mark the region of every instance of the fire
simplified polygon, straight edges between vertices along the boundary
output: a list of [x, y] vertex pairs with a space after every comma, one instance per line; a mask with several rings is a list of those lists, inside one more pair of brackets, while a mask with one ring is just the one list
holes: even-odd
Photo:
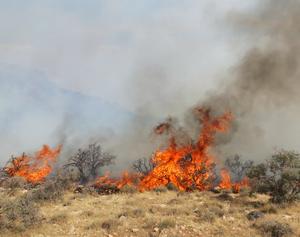
[[235, 182], [233, 183], [231, 182], [231, 178], [229, 173], [226, 169], [222, 169], [221, 172], [221, 182], [219, 185], [220, 188], [223, 189], [227, 190], [231, 190], [235, 193], [241, 192], [240, 191], [241, 188], [249, 187], [249, 181], [247, 177], [245, 177], [239, 182]]
[[[228, 112], [220, 116], [212, 116], [210, 109], [196, 108], [195, 113], [201, 125], [201, 131], [196, 141], [183, 145], [179, 144], [176, 140], [176, 132], [173, 127], [171, 118], [157, 126], [153, 131], [158, 135], [166, 134], [170, 135], [167, 148], [157, 150], [152, 157], [152, 161], [154, 165], [153, 170], [145, 176], [124, 172], [121, 178], [117, 179], [110, 178], [108, 173], [103, 176], [98, 178], [95, 183], [96, 188], [105, 185], [112, 185], [121, 188], [126, 185], [132, 185], [137, 187], [140, 191], [151, 190], [161, 186], [172, 184], [182, 191], [197, 190], [208, 190], [214, 187], [215, 174], [214, 169], [217, 160], [210, 152], [210, 148], [214, 145], [215, 139], [215, 135], [219, 132], [225, 133], [228, 130], [230, 123], [233, 118], [232, 114]], [[240, 182], [232, 184], [230, 174], [225, 168], [220, 171], [221, 181], [218, 186], [222, 189], [231, 189], [235, 192], [239, 192], [241, 187], [249, 186], [246, 178]]]
[[[193, 189], [204, 190], [211, 188], [214, 175], [212, 171], [215, 163], [215, 157], [209, 153], [209, 149], [214, 143], [214, 137], [217, 132], [226, 132], [229, 126], [229, 122], [233, 119], [231, 113], [226, 113], [219, 117], [212, 117], [210, 110], [201, 108], [195, 110], [202, 125], [202, 129], [195, 143], [180, 147], [176, 142], [174, 136], [171, 136], [168, 147], [164, 150], [160, 150], [155, 153], [152, 159], [156, 167], [145, 177], [141, 181], [140, 186], [141, 190], [148, 190], [171, 183], [176, 186], [179, 190], [189, 190]], [[163, 133], [162, 128], [170, 129], [165, 123], [156, 128], [159, 134]]]
[[220, 173], [221, 179], [221, 184], [220, 182], [219, 186], [221, 189], [230, 190], [232, 187], [231, 178], [229, 172], [224, 168], [223, 168]]
[[108, 172], [103, 176], [99, 177], [94, 184], [95, 187], [99, 187], [107, 185], [111, 185], [115, 186], [120, 189], [125, 186], [127, 185], [131, 186], [135, 186], [136, 185], [135, 180], [139, 179], [139, 175], [137, 174], [130, 174], [130, 173], [126, 171], [122, 174], [121, 178], [111, 178], [109, 172]]
[[31, 157], [23, 153], [22, 156], [14, 158], [11, 161], [4, 169], [6, 173], [10, 176], [17, 176], [22, 177], [29, 182], [35, 184], [43, 181], [52, 171], [52, 166], [56, 160], [61, 150], [61, 145], [54, 149], [51, 149], [48, 145], [44, 145], [41, 150], [37, 151], [35, 155]]

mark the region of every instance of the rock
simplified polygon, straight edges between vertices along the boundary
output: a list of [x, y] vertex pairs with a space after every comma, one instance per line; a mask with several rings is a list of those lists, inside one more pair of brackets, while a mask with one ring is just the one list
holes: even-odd
[[82, 193], [84, 188], [84, 186], [83, 185], [79, 185], [75, 188], [74, 193]]
[[157, 227], [155, 227], [154, 230], [154, 232], [159, 232], [159, 228]]
[[127, 217], [123, 215], [122, 214], [119, 218], [120, 221], [123, 221], [127, 219]]
[[253, 221], [259, 218], [264, 217], [264, 213], [260, 211], [253, 211], [247, 214], [248, 221], [249, 220]]
[[136, 233], [140, 230], [138, 228], [134, 228], [130, 230], [134, 233]]

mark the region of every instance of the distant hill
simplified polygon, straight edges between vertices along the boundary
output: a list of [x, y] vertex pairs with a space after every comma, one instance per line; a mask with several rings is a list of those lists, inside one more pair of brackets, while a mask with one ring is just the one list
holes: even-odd
[[1, 133], [0, 137], [1, 147], [0, 155], [6, 156], [12, 152], [16, 152], [22, 149], [39, 146], [41, 144], [49, 142], [60, 142], [55, 140], [64, 139], [59, 136], [66, 136], [73, 135], [78, 137], [89, 134], [92, 136], [96, 134], [117, 133], [122, 127], [133, 115], [117, 105], [106, 102], [98, 98], [84, 95], [79, 93], [60, 88], [46, 78], [46, 76], [40, 72], [26, 70], [10, 66], [2, 66], [0, 69], [0, 129]]

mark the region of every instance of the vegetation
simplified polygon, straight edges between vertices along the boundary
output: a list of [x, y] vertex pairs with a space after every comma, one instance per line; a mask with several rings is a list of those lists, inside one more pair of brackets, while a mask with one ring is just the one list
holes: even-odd
[[101, 146], [98, 144], [93, 144], [89, 145], [89, 147], [85, 149], [79, 149], [76, 154], [72, 156], [69, 160], [69, 161], [65, 166], [65, 168], [75, 168], [79, 173], [79, 179], [81, 184], [86, 184], [88, 181], [93, 180], [99, 175], [99, 169], [104, 166], [106, 166], [112, 164], [115, 158], [116, 157], [111, 154], [106, 152], [103, 152]]
[[154, 164], [151, 159], [147, 158], [142, 158], [133, 162], [132, 166], [133, 170], [145, 176], [146, 175], [152, 171], [154, 167]]
[[275, 153], [270, 160], [268, 160], [264, 163], [259, 164], [254, 166], [248, 171], [247, 176], [251, 179], [252, 183], [253, 190], [258, 192], [265, 193], [270, 193], [273, 202], [278, 203], [296, 201], [294, 200], [299, 199], [300, 189], [300, 154], [290, 151], [281, 150]]
[[254, 162], [249, 160], [245, 161], [242, 161], [241, 157], [239, 155], [235, 155], [235, 156], [227, 158], [225, 161], [225, 167], [230, 171], [233, 181], [238, 182], [240, 182], [245, 176], [248, 170], [253, 166]]

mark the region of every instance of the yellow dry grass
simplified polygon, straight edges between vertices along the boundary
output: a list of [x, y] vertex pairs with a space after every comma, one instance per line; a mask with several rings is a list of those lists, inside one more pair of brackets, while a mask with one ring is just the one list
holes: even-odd
[[[282, 223], [288, 223], [293, 231], [293, 236], [300, 236], [300, 204], [296, 203], [285, 207], [279, 207], [268, 204], [268, 197], [261, 195], [253, 197], [238, 195], [233, 195], [234, 199], [230, 201], [218, 200], [218, 194], [207, 192], [179, 193], [174, 191], [158, 192], [150, 192], [126, 194], [123, 193], [105, 196], [66, 192], [62, 201], [48, 202], [39, 205], [44, 218], [41, 223], [21, 233], [3, 232], [0, 236], [13, 237], [11, 236], [38, 237], [56, 236], [60, 237], [67, 236], [110, 236], [126, 237], [133, 236], [147, 237], [164, 236], [181, 237], [206, 236], [237, 236], [241, 237], [268, 236], [253, 226], [268, 220], [277, 220]], [[261, 210], [265, 211], [265, 216], [255, 221], [249, 221], [246, 216], [252, 210]]]

